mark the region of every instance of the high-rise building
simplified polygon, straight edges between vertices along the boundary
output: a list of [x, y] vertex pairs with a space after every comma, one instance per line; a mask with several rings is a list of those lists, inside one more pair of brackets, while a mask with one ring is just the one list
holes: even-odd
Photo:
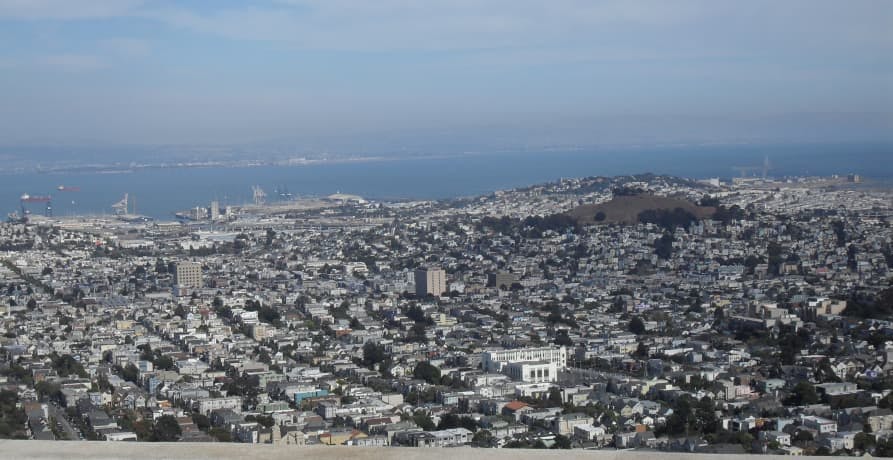
[[211, 201], [210, 206], [210, 219], [213, 220], [217, 220], [219, 217], [219, 212], [220, 208], [219, 206], [219, 202], [215, 200], [216, 201]]
[[203, 284], [202, 268], [200, 263], [196, 262], [178, 262], [176, 266], [174, 284], [182, 288], [201, 288]]
[[446, 274], [444, 270], [432, 268], [416, 269], [414, 276], [416, 295], [420, 297], [426, 296], [430, 294], [434, 296], [440, 296], [446, 292]]

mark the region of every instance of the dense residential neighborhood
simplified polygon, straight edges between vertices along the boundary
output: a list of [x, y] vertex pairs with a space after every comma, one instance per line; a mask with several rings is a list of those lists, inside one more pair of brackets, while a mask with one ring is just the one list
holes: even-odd
[[893, 455], [893, 194], [844, 177], [692, 181], [663, 175], [572, 179], [469, 198], [439, 201], [375, 202], [348, 195], [331, 196], [323, 205], [301, 208], [273, 207], [267, 212], [227, 209], [190, 222], [150, 222], [112, 217], [39, 218], [0, 224], [0, 343], [2, 350], [0, 437], [60, 440], [231, 442], [293, 446], [322, 445], [426, 447], [636, 449], [662, 451], [728, 453]]

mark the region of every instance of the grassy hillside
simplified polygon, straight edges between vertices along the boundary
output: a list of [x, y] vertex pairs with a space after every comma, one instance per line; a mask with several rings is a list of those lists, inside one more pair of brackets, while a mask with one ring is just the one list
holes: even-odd
[[[573, 209], [566, 213], [582, 225], [603, 223], [608, 224], [616, 223], [631, 224], [637, 223], [639, 214], [648, 210], [664, 210], [671, 211], [680, 208], [700, 219], [709, 217], [713, 215], [715, 208], [709, 207], [700, 207], [686, 200], [645, 194], [628, 196], [618, 196], [608, 202], [583, 205]], [[602, 212], [604, 219], [598, 220], [596, 216], [601, 217]]]

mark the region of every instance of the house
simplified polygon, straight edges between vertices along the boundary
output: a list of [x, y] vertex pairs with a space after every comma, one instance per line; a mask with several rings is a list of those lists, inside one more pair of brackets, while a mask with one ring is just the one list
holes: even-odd
[[832, 420], [826, 419], [822, 417], [812, 416], [801, 416], [801, 420], [803, 425], [819, 432], [819, 434], [837, 433], [837, 423]]
[[409, 432], [402, 438], [398, 435], [399, 440], [401, 445], [408, 445], [414, 447], [452, 447], [464, 445], [469, 443], [473, 436], [472, 432], [464, 428], [450, 429], [426, 432]]
[[594, 419], [591, 417], [581, 413], [572, 413], [560, 415], [552, 420], [551, 427], [552, 432], [566, 436], [573, 435], [574, 433], [574, 428], [577, 426], [589, 425], [590, 426], [594, 423]]
[[369, 436], [365, 433], [355, 429], [345, 428], [341, 429], [333, 429], [325, 433], [318, 435], [320, 443], [328, 445], [342, 445], [354, 440], [368, 437]]
[[872, 432], [877, 432], [883, 430], [893, 429], [893, 412], [889, 409], [883, 408], [874, 410], [868, 413], [866, 420], [867, 424], [871, 427]]
[[791, 446], [791, 435], [787, 433], [780, 431], [760, 431], [760, 439], [761, 439], [767, 442], [776, 442], [780, 446]]
[[606, 431], [604, 427], [591, 425], [575, 425], [574, 428], [573, 437], [579, 440], [594, 442], [602, 446], [607, 440]]
[[627, 448], [634, 447], [635, 443], [635, 439], [637, 434], [635, 431], [630, 431], [628, 432], [619, 432], [614, 434], [613, 438], [615, 447], [619, 449], [623, 448]]
[[522, 416], [534, 410], [527, 404], [521, 401], [514, 400], [506, 404], [502, 408], [502, 414], [508, 416], [513, 416], [516, 421], [520, 420]]

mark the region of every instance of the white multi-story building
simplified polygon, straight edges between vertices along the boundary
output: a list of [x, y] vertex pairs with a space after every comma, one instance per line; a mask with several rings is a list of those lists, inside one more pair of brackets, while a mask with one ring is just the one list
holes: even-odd
[[506, 375], [515, 381], [532, 382], [536, 383], [541, 382], [553, 382], [557, 381], [558, 373], [556, 363], [544, 361], [538, 362], [513, 362], [506, 365], [503, 370]]
[[538, 364], [547, 363], [555, 366], [553, 371], [550, 371], [550, 375], [555, 374], [560, 370], [566, 368], [567, 358], [567, 349], [564, 347], [551, 347], [546, 347], [494, 350], [486, 350], [481, 354], [481, 358], [483, 369], [488, 372], [499, 372], [504, 373], [507, 366], [513, 363], [529, 363]]
[[242, 404], [242, 398], [237, 396], [231, 396], [233, 397], [208, 398], [199, 400], [194, 403], [194, 408], [198, 413], [207, 414], [214, 410], [223, 409], [230, 409], [236, 412], [241, 412]]

